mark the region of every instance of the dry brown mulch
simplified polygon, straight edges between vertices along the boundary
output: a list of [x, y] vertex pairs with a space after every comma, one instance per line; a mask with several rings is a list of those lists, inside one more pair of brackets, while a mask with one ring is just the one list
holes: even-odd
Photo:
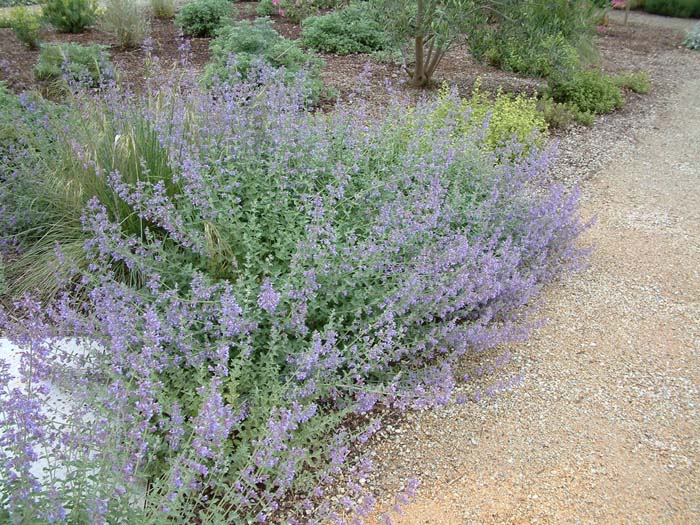
[[[144, 61], [147, 55], [146, 51], [142, 48], [127, 50], [120, 49], [112, 36], [103, 32], [96, 28], [91, 28], [81, 34], [68, 34], [47, 30], [41, 35], [44, 43], [70, 42], [84, 44], [99, 44], [108, 46], [112, 61], [118, 71], [119, 77], [124, 83], [133, 89], [137, 89], [144, 84]], [[33, 77], [33, 68], [39, 56], [39, 50], [30, 50], [17, 39], [11, 29], [0, 29], [0, 80], [6, 81], [11, 90], [19, 91], [40, 87]], [[153, 19], [151, 23], [151, 38], [153, 42], [153, 55], [159, 58], [166, 69], [179, 63], [184, 54], [180, 49], [183, 41], [179, 30], [172, 21]], [[193, 68], [201, 69], [209, 59], [209, 39], [193, 38], [190, 42], [189, 60]]]

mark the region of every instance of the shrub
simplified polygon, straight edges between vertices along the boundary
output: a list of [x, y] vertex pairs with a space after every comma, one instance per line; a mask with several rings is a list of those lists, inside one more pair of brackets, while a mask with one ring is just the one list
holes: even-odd
[[546, 77], [556, 73], [571, 72], [595, 58], [596, 53], [591, 40], [601, 10], [587, 2], [572, 2], [568, 0], [536, 0], [525, 2], [510, 0], [497, 6], [498, 14], [492, 15], [488, 26], [471, 32], [467, 36], [467, 41], [473, 53], [477, 58], [512, 71]]
[[569, 76], [558, 75], [550, 78], [548, 90], [548, 94], [556, 101], [570, 104], [576, 107], [578, 111], [583, 113], [600, 114], [609, 113], [622, 107], [624, 103], [621, 91], [610, 77], [592, 69], [575, 73]]
[[[8, 390], [9, 374], [0, 366], [0, 426], [11, 458], [6, 467], [18, 482], [0, 485], [0, 499], [13, 520], [28, 515], [46, 523], [63, 509], [65, 522], [164, 523], [230, 523], [331, 521], [325, 490], [343, 473], [349, 481], [341, 505], [353, 513], [373, 504], [356, 481], [365, 476], [365, 462], [350, 463], [350, 450], [359, 449], [379, 426], [372, 407], [425, 408], [446, 403], [462, 373], [452, 369], [460, 356], [524, 336], [527, 327], [518, 323], [543, 284], [572, 267], [579, 255], [575, 240], [582, 227], [577, 218], [575, 197], [543, 181], [549, 155], [536, 153], [498, 163], [469, 138], [454, 142], [454, 124], [433, 128], [435, 104], [393, 101], [385, 114], [368, 116], [365, 108], [342, 108], [330, 114], [308, 112], [303, 107], [304, 85], [286, 83], [280, 71], [249, 71], [250, 82], [202, 93], [195, 85], [163, 86], [141, 99], [110, 92], [103, 100], [80, 99], [73, 116], [46, 132], [61, 139], [61, 156], [46, 155], [47, 168], [30, 172], [34, 202], [63, 221], [38, 222], [16, 235], [23, 244], [38, 238], [56, 242], [59, 255], [67, 243], [80, 243], [79, 261], [64, 262], [73, 272], [64, 294], [52, 307], [26, 298], [18, 303], [17, 316], [0, 315], [0, 326], [36, 366], [21, 369], [24, 385], [48, 382], [71, 389], [63, 420], [54, 419], [42, 388]], [[33, 454], [51, 458], [67, 475], [32, 478]], [[58, 337], [76, 337], [86, 343], [81, 354], [57, 346]], [[11, 207], [14, 188], [0, 187], [0, 197]], [[424, 133], [408, 136], [403, 132], [409, 119]], [[287, 506], [293, 494], [301, 506]]]
[[93, 24], [96, 18], [96, 14], [97, 4], [96, 0], [47, 0], [43, 5], [43, 12], [45, 19], [59, 31], [69, 33], [79, 33], [85, 30], [89, 26]]
[[628, 89], [636, 93], [645, 94], [649, 92], [651, 88], [651, 83], [649, 75], [646, 71], [637, 71], [639, 72], [634, 72], [619, 74], [612, 77], [613, 83], [620, 88]]
[[318, 51], [341, 54], [342, 55], [354, 53], [369, 53], [385, 49], [389, 44], [388, 39], [381, 25], [368, 11], [366, 6], [354, 4], [325, 15], [306, 18], [302, 24], [301, 40], [304, 45]]
[[700, 17], [700, 2], [697, 0], [645, 0], [644, 5], [644, 10], [648, 12], [667, 16], [688, 18], [686, 17]]
[[42, 26], [42, 14], [30, 11], [23, 5], [12, 10], [9, 20], [10, 25], [18, 39], [31, 49], [38, 48], [40, 40], [40, 33]]
[[691, 30], [689, 30], [687, 35], [683, 43], [685, 47], [691, 50], [700, 50], [700, 22], [695, 24]]
[[512, 96], [499, 91], [493, 99], [480, 89], [480, 82], [477, 82], [470, 98], [458, 100], [445, 84], [438, 95], [438, 104], [434, 115], [438, 124], [443, 125], [445, 119], [454, 119], [460, 122], [457, 127], [463, 135], [474, 136], [488, 122], [484, 143], [487, 147], [493, 150], [507, 146], [514, 138], [523, 144], [528, 144], [532, 139], [536, 145], [542, 145], [547, 135], [547, 124], [543, 116], [537, 109], [537, 100], [523, 95]]
[[231, 17], [234, 8], [228, 0], [194, 0], [181, 8], [175, 20], [176, 25], [182, 28], [185, 35], [196, 37], [209, 37], [214, 35], [217, 29], [225, 24]]
[[174, 17], [175, 13], [175, 0], [150, 0], [151, 9], [155, 18], [162, 19], [170, 19]]
[[578, 52], [562, 35], [548, 36], [534, 42], [525, 43], [516, 35], [507, 37], [498, 43], [498, 47], [489, 50], [487, 56], [488, 60], [492, 65], [500, 67], [506, 70], [543, 77], [548, 77], [554, 74], [567, 74], [580, 68], [582, 63]]
[[37, 63], [34, 68], [34, 76], [39, 80], [55, 80], [64, 79], [75, 82], [84, 83], [90, 86], [97, 86], [102, 82], [114, 78], [114, 72], [105, 46], [97, 45], [83, 45], [75, 43], [63, 43], [61, 44], [43, 44]]
[[312, 54], [306, 53], [293, 41], [286, 39], [277, 33], [268, 19], [258, 19], [254, 22], [244, 21], [222, 27], [210, 45], [212, 56], [210, 64], [206, 68], [204, 78], [206, 83], [211, 85], [215, 79], [221, 82], [231, 82], [241, 78], [245, 79], [254, 64], [261, 61], [275, 68], [284, 68], [286, 81], [291, 82], [302, 71], [306, 72], [305, 84], [310, 91], [312, 98], [318, 98], [324, 90], [319, 74], [323, 62]]
[[543, 97], [537, 104], [538, 110], [542, 115], [547, 124], [548, 128], [553, 129], [565, 129], [571, 125], [577, 118], [577, 113], [575, 108], [573, 108], [568, 104], [556, 102], [548, 97]]
[[143, 8], [138, 4], [137, 0], [106, 0], [103, 13], [101, 16], [101, 24], [105, 32], [109, 33], [115, 37], [120, 47], [124, 49], [133, 48], [140, 46], [144, 40], [149, 31], [149, 24]]

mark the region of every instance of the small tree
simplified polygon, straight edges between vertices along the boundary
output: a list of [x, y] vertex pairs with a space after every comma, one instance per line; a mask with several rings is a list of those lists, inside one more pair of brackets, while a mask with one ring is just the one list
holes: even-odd
[[379, 18], [387, 24], [387, 31], [394, 42], [401, 50], [404, 61], [404, 66], [415, 87], [425, 87], [430, 84], [432, 76], [440, 62], [453, 43], [462, 35], [483, 23], [487, 4], [482, 0], [372, 0]]

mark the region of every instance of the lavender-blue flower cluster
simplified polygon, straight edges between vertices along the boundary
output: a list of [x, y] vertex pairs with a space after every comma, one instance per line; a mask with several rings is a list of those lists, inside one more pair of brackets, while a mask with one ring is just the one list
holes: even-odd
[[[355, 475], [340, 506], [361, 517], [375, 502], [357, 480], [366, 476], [367, 460], [350, 461], [379, 426], [378, 407], [421, 408], [447, 403], [461, 377], [455, 366], [462, 355], [523, 337], [529, 322], [523, 311], [546, 282], [577, 265], [581, 255], [575, 241], [583, 226], [577, 217], [576, 198], [544, 179], [553, 152], [532, 150], [515, 143], [494, 153], [482, 143], [484, 134], [455, 133], [448, 119], [439, 130], [434, 124], [435, 103], [422, 102], [412, 107], [398, 95], [380, 118], [359, 102], [324, 113], [307, 110], [303, 79], [290, 87], [279, 73], [261, 68], [248, 83], [219, 86], [212, 92], [165, 83], [140, 98], [114, 91], [75, 102], [85, 133], [76, 128], [65, 136], [61, 158], [45, 170], [28, 170], [36, 188], [82, 188], [74, 195], [70, 235], [56, 238], [55, 253], [61, 255], [64, 239], [82, 243], [83, 262], [56, 256], [73, 270], [53, 302], [42, 306], [28, 299], [15, 303], [16, 315], [2, 314], [2, 328], [25, 354], [19, 389], [0, 365], [0, 497], [13, 523], [30, 514], [49, 521], [87, 519], [91, 523], [251, 523], [319, 523], [341, 511], [323, 497], [345, 471]], [[71, 389], [73, 404], [60, 425], [32, 386], [47, 380]], [[64, 476], [35, 477], [30, 467], [42, 453], [65, 470]], [[63, 354], [59, 342], [67, 337], [86, 342], [90, 351], [78, 359]]]

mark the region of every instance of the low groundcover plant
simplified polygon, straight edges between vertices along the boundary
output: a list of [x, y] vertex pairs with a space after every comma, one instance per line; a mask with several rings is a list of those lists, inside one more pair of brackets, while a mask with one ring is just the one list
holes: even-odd
[[[524, 306], [531, 304], [543, 284], [579, 264], [581, 253], [574, 243], [583, 226], [577, 216], [576, 197], [543, 179], [553, 152], [511, 142], [495, 152], [484, 144], [486, 122], [465, 135], [463, 119], [442, 118], [443, 126], [435, 126], [436, 103], [422, 102], [410, 110], [398, 96], [381, 119], [367, 114], [360, 103], [328, 113], [308, 111], [304, 78], [285, 84], [284, 73], [258, 67], [245, 82], [202, 90], [195, 81], [185, 86], [164, 83], [139, 97], [113, 90], [74, 99], [72, 115], [40, 121], [52, 143], [17, 144], [1, 161], [12, 167], [0, 193], [4, 232], [26, 273], [33, 263], [20, 255], [41, 242], [62, 289], [44, 304], [25, 295], [0, 316], [2, 329], [23, 352], [19, 379], [0, 363], [0, 505], [9, 523], [318, 523], [341, 519], [334, 512], [363, 515], [374, 503], [361, 482], [370, 464], [358, 451], [380, 424], [377, 407], [422, 408], [447, 403], [459, 378], [453, 367], [461, 356], [525, 336], [529, 323]], [[73, 403], [58, 421], [48, 408], [47, 383], [70, 390]], [[59, 343], [67, 337], [85, 343], [86, 353], [70, 356]], [[347, 489], [334, 508], [327, 496], [343, 473]], [[21, 118], [32, 119], [33, 102], [21, 98]], [[43, 477], [31, 471], [39, 458], [49, 465]], [[14, 197], [21, 192], [32, 207], [16, 208]]]

